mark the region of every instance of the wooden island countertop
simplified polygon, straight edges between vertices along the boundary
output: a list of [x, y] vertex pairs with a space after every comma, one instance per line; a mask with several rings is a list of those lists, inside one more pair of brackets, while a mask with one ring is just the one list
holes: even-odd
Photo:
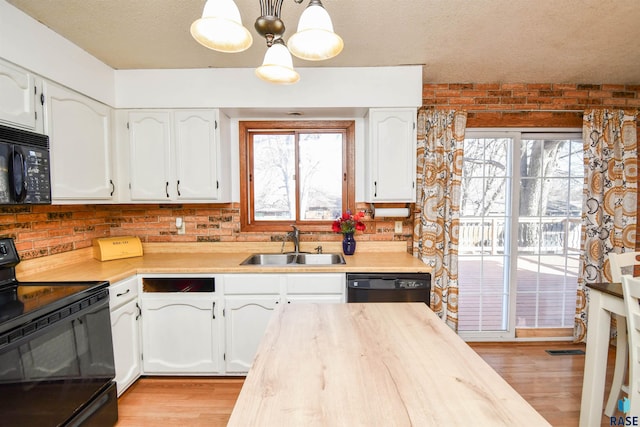
[[291, 304], [280, 307], [270, 322], [231, 416], [229, 426], [452, 426], [546, 426], [551, 425], [453, 331], [422, 303], [351, 303], [347, 304]]

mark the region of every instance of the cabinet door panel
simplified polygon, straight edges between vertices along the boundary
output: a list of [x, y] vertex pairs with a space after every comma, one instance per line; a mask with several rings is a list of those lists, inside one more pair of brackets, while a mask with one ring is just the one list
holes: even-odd
[[129, 116], [130, 170], [131, 200], [150, 200], [157, 201], [168, 200], [175, 189], [170, 182], [170, 116], [168, 112], [131, 112]]
[[370, 192], [369, 201], [388, 202], [415, 202], [416, 149], [415, 110], [411, 109], [399, 109], [397, 110], [371, 110], [369, 117], [370, 146], [369, 163], [371, 182], [367, 183]]
[[135, 300], [122, 306], [111, 313], [111, 318], [113, 342], [114, 357], [116, 373], [115, 379], [117, 384], [117, 392], [119, 397], [140, 375], [141, 369], [139, 328], [138, 319], [138, 306]]
[[51, 159], [52, 197], [54, 201], [59, 200], [110, 200], [113, 196], [111, 155], [110, 108], [89, 98], [54, 84], [47, 84], [45, 90], [47, 102], [46, 113], [46, 133], [50, 136]]
[[167, 298], [152, 299], [143, 297], [143, 365], [145, 373], [194, 373], [209, 374], [219, 372], [219, 335], [217, 329], [218, 321], [213, 299], [202, 296], [188, 297], [182, 297], [175, 294], [169, 294]]
[[34, 77], [31, 73], [3, 62], [0, 62], [0, 121], [10, 126], [17, 126], [32, 130], [36, 129], [34, 82]]
[[174, 113], [176, 140], [176, 172], [178, 199], [193, 200], [203, 199], [216, 200], [219, 194], [218, 173], [218, 142], [216, 136], [216, 119], [214, 111], [177, 111]]
[[258, 347], [273, 312], [279, 303], [279, 296], [265, 297], [225, 297], [226, 346], [226, 372], [246, 373], [250, 369]]

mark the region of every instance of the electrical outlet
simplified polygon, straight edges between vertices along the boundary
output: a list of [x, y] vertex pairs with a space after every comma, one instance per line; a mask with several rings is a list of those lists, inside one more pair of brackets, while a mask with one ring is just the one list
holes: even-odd
[[403, 222], [401, 221], [395, 221], [395, 234], [402, 234], [403, 230]]
[[178, 217], [177, 219], [176, 217], [176, 222], [177, 234], [182, 235], [186, 234], [185, 233], [185, 224], [183, 218]]

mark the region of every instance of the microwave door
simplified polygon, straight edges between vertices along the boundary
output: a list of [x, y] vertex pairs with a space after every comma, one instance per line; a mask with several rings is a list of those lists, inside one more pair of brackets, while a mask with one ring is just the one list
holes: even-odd
[[22, 148], [18, 146], [14, 146], [11, 152], [9, 164], [9, 177], [10, 195], [14, 202], [19, 203], [23, 202], [27, 195], [27, 170], [26, 159], [24, 154]]
[[4, 143], [0, 143], [0, 205], [3, 205], [12, 203], [10, 195], [11, 194], [10, 189], [9, 162], [11, 159], [11, 151], [12, 146]]

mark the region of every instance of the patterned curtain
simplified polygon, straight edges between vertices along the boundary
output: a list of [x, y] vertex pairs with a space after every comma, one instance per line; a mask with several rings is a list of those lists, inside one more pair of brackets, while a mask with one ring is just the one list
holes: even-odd
[[637, 212], [637, 184], [638, 168], [636, 124], [637, 111], [588, 110], [584, 112], [583, 127], [585, 177], [583, 193], [583, 204], [580, 264], [574, 334], [575, 341], [581, 342], [586, 340], [588, 295], [587, 283], [607, 282], [611, 279], [606, 253], [615, 252], [635, 251]]
[[417, 184], [417, 198], [414, 216], [413, 255], [432, 267], [432, 308], [453, 330], [458, 331], [458, 269], [457, 262], [463, 152], [464, 134], [467, 116], [467, 112], [427, 110], [421, 108], [418, 113]]

